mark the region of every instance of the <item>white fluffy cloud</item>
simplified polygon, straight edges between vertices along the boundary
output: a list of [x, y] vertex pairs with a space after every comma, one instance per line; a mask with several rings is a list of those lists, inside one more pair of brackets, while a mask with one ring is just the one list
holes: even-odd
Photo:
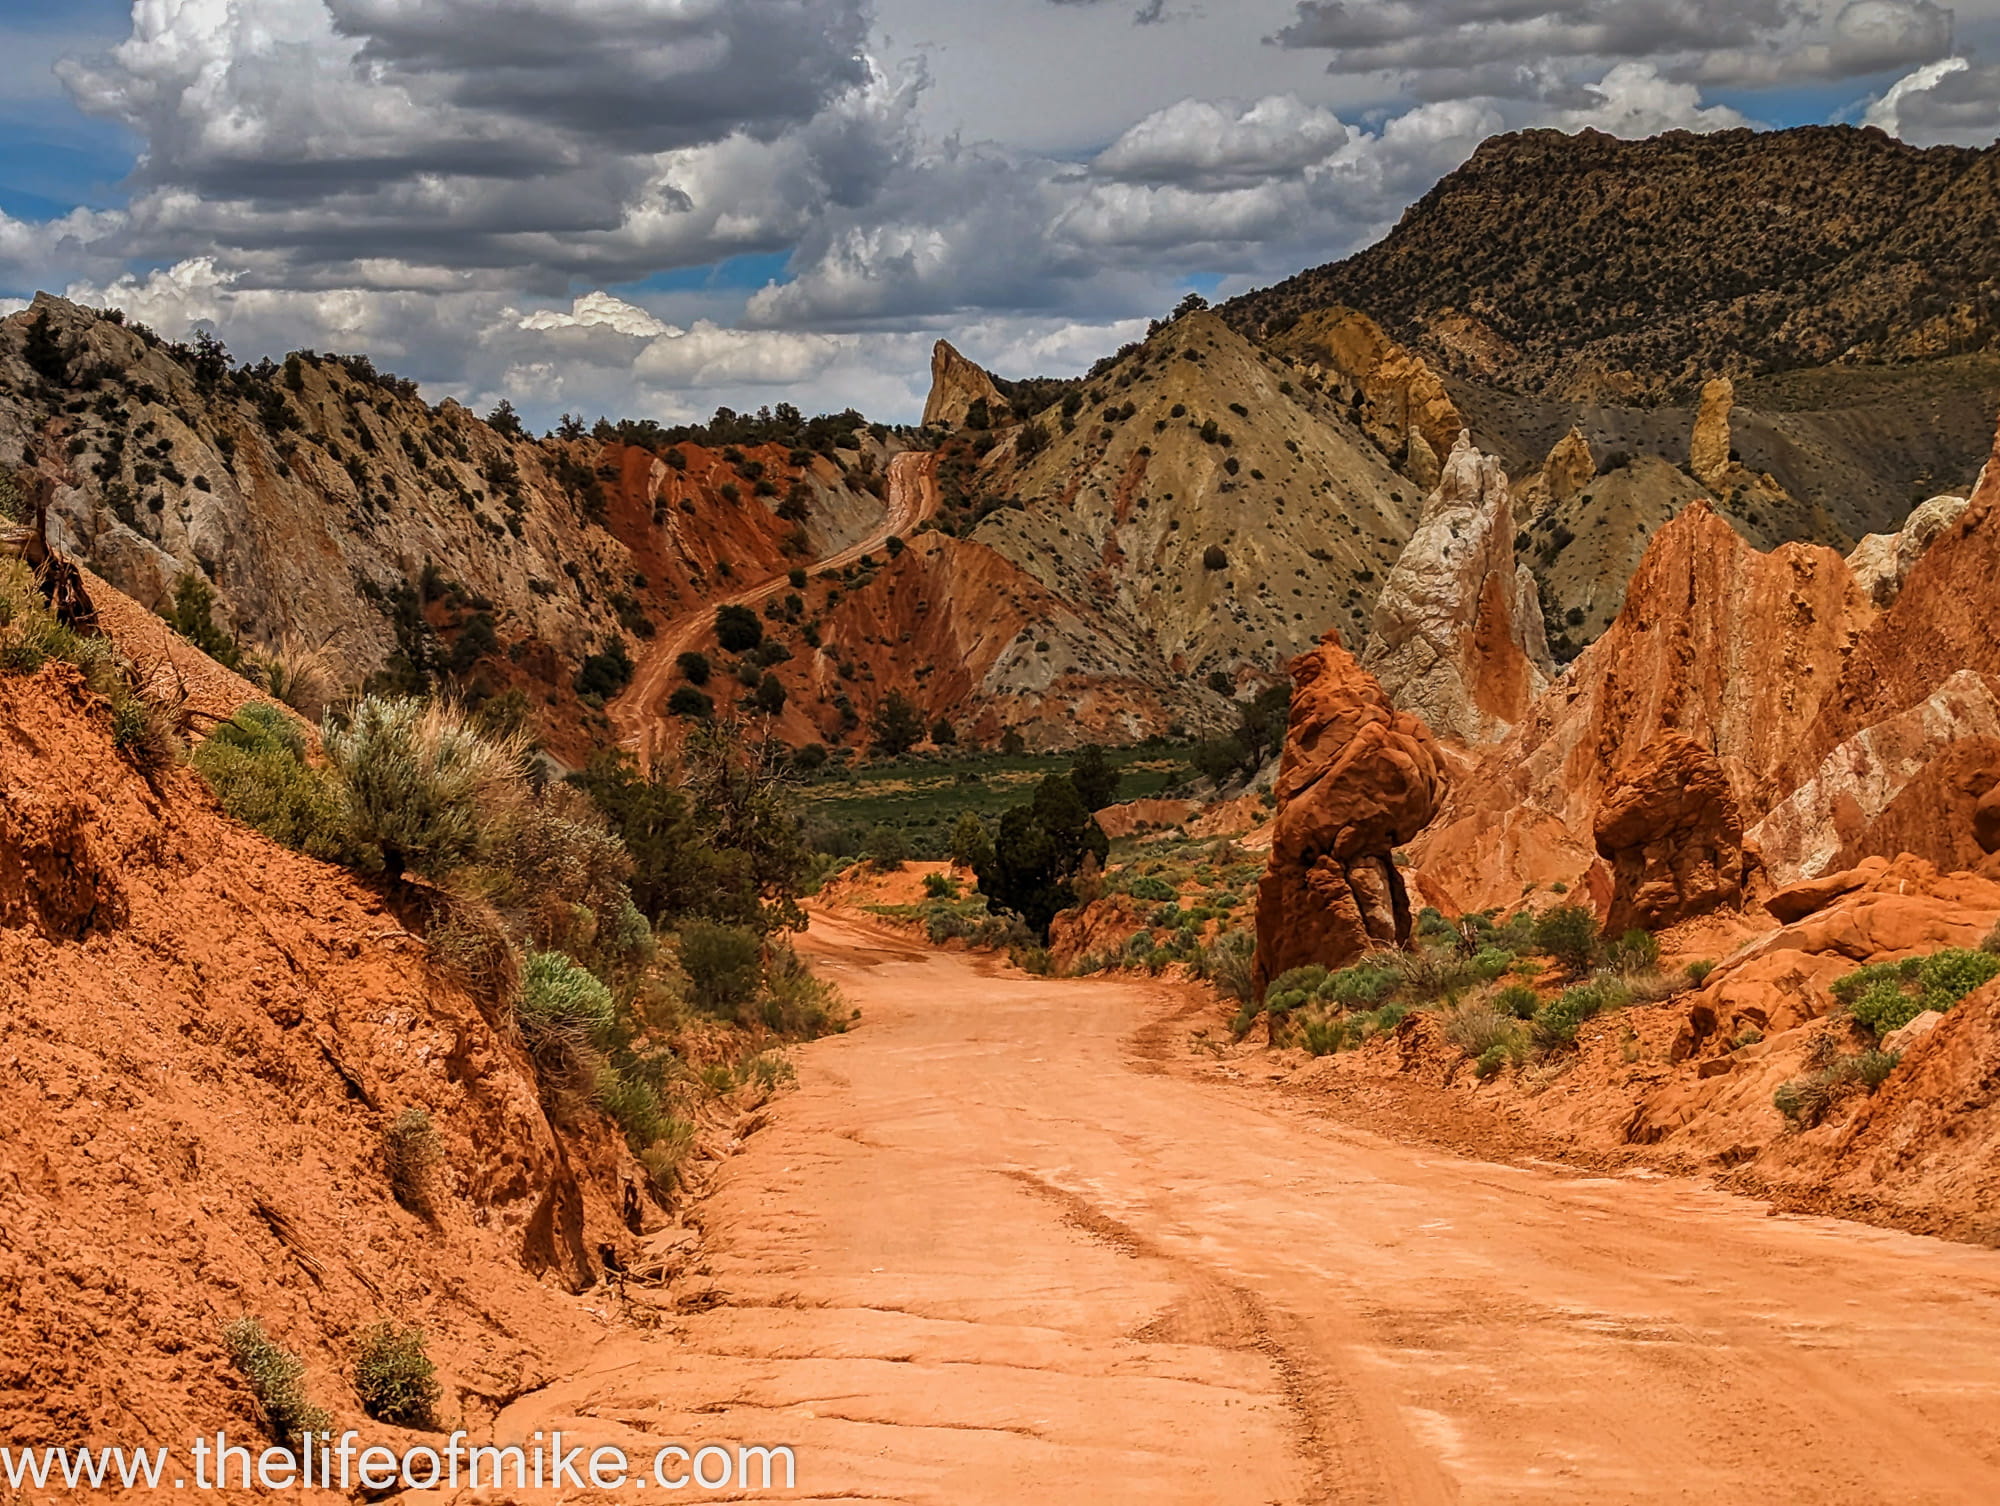
[[[433, 390], [477, 402], [505, 395], [537, 417], [581, 409], [673, 415], [782, 400], [913, 418], [937, 335], [1008, 371], [1074, 369], [1130, 338], [1197, 279], [1233, 291], [1347, 253], [1384, 233], [1408, 205], [1495, 131], [1534, 124], [1632, 135], [1746, 125], [1739, 110], [1705, 101], [1703, 87], [1905, 70], [1868, 119], [1921, 141], [1990, 136], [1999, 91], [1989, 70], [1948, 57], [1953, 14], [1926, 0], [1265, 0], [1292, 25], [1228, 62], [1231, 81], [1271, 79], [1240, 99], [1200, 73], [1160, 70], [1242, 28], [1231, 17], [1149, 0], [994, 0], [1002, 32], [1044, 50], [1121, 36], [1090, 136], [1037, 150], [948, 129], [930, 84], [930, 60], [968, 88], [952, 44], [894, 66], [868, 0], [136, 0], [128, 38], [61, 71], [72, 98], [144, 141], [129, 206], [35, 225], [0, 214], [0, 289], [66, 285], [178, 336], [210, 324], [245, 355], [299, 346], [365, 350]], [[765, 288], [615, 296], [606, 290], [747, 253], [785, 255], [786, 273]], [[1036, 112], [1032, 89], [1008, 101], [1014, 117]], [[909, 26], [916, 0], [880, 0]], [[1124, 5], [1164, 25], [1128, 28]]]
[[1948, 144], [1986, 148], [2000, 136], [2000, 66], [1975, 64], [1965, 57], [1953, 56], [1915, 70], [1901, 78], [1868, 106], [1863, 121], [1918, 145]]

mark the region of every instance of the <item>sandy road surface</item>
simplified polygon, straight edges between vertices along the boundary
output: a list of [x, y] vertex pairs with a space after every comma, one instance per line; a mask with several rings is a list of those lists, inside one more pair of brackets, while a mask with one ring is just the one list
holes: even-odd
[[728, 1498], [1073, 1506], [1109, 1503], [1768, 1503], [1772, 1505], [2000, 1502], [2000, 1253], [1835, 1222], [1790, 1218], [1687, 1181], [1503, 1167], [1405, 1147], [1305, 1115], [1262, 1087], [1190, 1074], [1173, 997], [1141, 983], [1037, 980], [821, 917], [805, 945], [864, 1012], [860, 1029], [799, 1053], [801, 1082], [728, 1166], [706, 1214], [724, 1306], [684, 1318], [677, 1339], [611, 1339], [573, 1379], [516, 1405], [501, 1434], [554, 1423], [646, 1450], [665, 1440], [787, 1442], [799, 1450], [800, 1490]]
[[[695, 647], [714, 622], [716, 610], [723, 605], [758, 605], [789, 588], [787, 571], [736, 594], [710, 602], [667, 623], [643, 648], [631, 684], [606, 710], [623, 746], [637, 754], [643, 767], [650, 767], [662, 725], [661, 706], [677, 673], [677, 656]], [[884, 546], [890, 537], [908, 533], [937, 510], [938, 498], [932, 452], [914, 451], [893, 456], [889, 465], [887, 514], [881, 528], [864, 540], [805, 567], [812, 572], [841, 568]]]

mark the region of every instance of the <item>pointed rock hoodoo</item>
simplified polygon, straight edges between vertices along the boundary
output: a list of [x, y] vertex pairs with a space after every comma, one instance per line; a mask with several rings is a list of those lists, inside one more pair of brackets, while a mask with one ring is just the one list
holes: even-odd
[[1393, 707], [1381, 688], [1342, 647], [1335, 632], [1292, 664], [1293, 689], [1285, 749], [1275, 790], [1278, 802], [1270, 861], [1258, 890], [1255, 986], [1261, 991], [1270, 980], [1297, 966], [1342, 966], [1368, 949], [1404, 944], [1412, 931], [1409, 899], [1392, 854], [1430, 821], [1444, 796], [1446, 777], [1439, 749], [1418, 719]]
[[998, 416], [998, 410], [1005, 406], [1005, 400], [989, 373], [963, 356], [948, 342], [941, 340], [935, 345], [932, 364], [932, 386], [923, 416], [924, 426], [962, 427], [975, 404], [983, 402]]
[[1422, 518], [1379, 597], [1363, 665], [1397, 706], [1418, 715], [1435, 734], [1472, 745], [1498, 741], [1523, 718], [1554, 675], [1544, 635], [1539, 594], [1529, 570], [1515, 561], [1512, 500], [1507, 475], [1498, 459], [1482, 454], [1462, 430], [1438, 486], [1427, 500]]
[[1726, 376], [1707, 381], [1702, 390], [1690, 447], [1690, 467], [1697, 478], [1710, 488], [1719, 490], [1726, 487], [1733, 462], [1731, 424], [1734, 399], [1733, 382]]

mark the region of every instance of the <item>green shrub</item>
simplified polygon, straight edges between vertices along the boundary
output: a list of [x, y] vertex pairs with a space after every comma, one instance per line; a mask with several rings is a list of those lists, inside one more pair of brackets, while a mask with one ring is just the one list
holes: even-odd
[[258, 1320], [245, 1316], [227, 1324], [221, 1332], [225, 1348], [262, 1410], [270, 1435], [280, 1443], [296, 1443], [304, 1433], [326, 1433], [334, 1423], [329, 1413], [309, 1401], [304, 1384], [305, 1362], [271, 1338]]
[[1047, 948], [1037, 944], [1029, 943], [1015, 946], [1009, 953], [1009, 961], [1022, 971], [1033, 976], [1047, 976], [1052, 972], [1053, 963]]
[[1573, 1044], [1582, 1023], [1607, 1009], [1621, 1006], [1629, 1000], [1629, 994], [1611, 978], [1601, 977], [1588, 983], [1576, 985], [1537, 1011], [1530, 1024], [1538, 1044], [1551, 1049]]
[[1225, 931], [1202, 949], [1196, 966], [1200, 976], [1214, 985], [1224, 997], [1248, 1004], [1254, 997], [1253, 971], [1255, 939], [1249, 932]]
[[355, 1373], [355, 1391], [368, 1417], [396, 1426], [429, 1431], [436, 1427], [435, 1409], [443, 1393], [434, 1366], [426, 1354], [424, 1330], [417, 1326], [401, 1327], [385, 1320], [368, 1328], [360, 1336]]
[[1124, 887], [1126, 893], [1139, 900], [1157, 903], [1173, 903], [1178, 901], [1178, 892], [1172, 884], [1154, 876], [1139, 876], [1128, 880]]
[[1475, 1061], [1474, 1074], [1477, 1079], [1483, 1081], [1491, 1077], [1501, 1070], [1511, 1058], [1508, 1046], [1502, 1043], [1495, 1043], [1482, 1052]]
[[385, 1169], [393, 1194], [403, 1207], [428, 1217], [433, 1211], [432, 1190], [434, 1172], [442, 1157], [441, 1143], [428, 1113], [423, 1108], [412, 1106], [402, 1111], [383, 1131], [382, 1146]]
[[961, 891], [959, 882], [955, 879], [940, 873], [925, 874], [923, 881], [924, 892], [927, 897], [939, 899], [958, 899]]
[[1894, 962], [1868, 965], [1835, 981], [1830, 990], [1853, 1018], [1879, 1035], [1888, 1034], [1927, 1010], [1945, 1011], [2000, 973], [2000, 954], [1956, 948]]
[[617, 1020], [614, 1000], [606, 985], [567, 956], [556, 952], [531, 952], [524, 961], [520, 991], [516, 999], [516, 1016], [531, 1047], [573, 1052], [604, 1041]]
[[900, 828], [879, 823], [868, 832], [865, 846], [868, 859], [879, 871], [892, 872], [900, 870], [909, 859], [910, 851], [908, 839]]
[[1403, 984], [1403, 972], [1394, 962], [1382, 959], [1364, 959], [1350, 967], [1330, 975], [1318, 991], [1320, 999], [1349, 1008], [1368, 1008], [1379, 1004]]
[[698, 1007], [724, 1017], [737, 1017], [756, 996], [761, 974], [761, 941], [753, 930], [695, 920], [682, 929], [679, 940], [679, 962], [689, 980], [692, 997]]
[[1533, 988], [1515, 984], [1502, 989], [1494, 998], [1494, 1007], [1515, 1020], [1530, 1020], [1541, 1007], [1543, 1001]]
[[1446, 1038], [1468, 1056], [1477, 1059], [1495, 1047], [1505, 1048], [1517, 1040], [1521, 1029], [1513, 1017], [1489, 1005], [1469, 1004], [1452, 1010], [1444, 1016], [1443, 1027]]
[[790, 945], [774, 945], [766, 965], [762, 1017], [766, 1028], [787, 1038], [812, 1038], [845, 1030], [848, 1022], [841, 1008], [841, 997], [836, 987], [814, 975]]
[[391, 879], [411, 870], [436, 878], [479, 857], [526, 792], [522, 769], [525, 744], [518, 738], [487, 738], [459, 708], [447, 702], [368, 697], [356, 705], [345, 728], [329, 725], [322, 731], [326, 752], [344, 787], [349, 838], [360, 850], [375, 853]]
[[1595, 963], [1598, 955], [1599, 929], [1594, 913], [1586, 906], [1564, 904], [1543, 912], [1536, 922], [1535, 948], [1553, 957], [1571, 977], [1583, 977]]
[[1900, 1061], [1900, 1054], [1871, 1050], [1852, 1056], [1832, 1056], [1829, 1060], [1826, 1049], [1832, 1045], [1827, 1039], [1819, 1056], [1824, 1064], [1815, 1071], [1784, 1083], [1773, 1093], [1773, 1104], [1794, 1129], [1809, 1129], [1821, 1123], [1841, 1097], [1858, 1088], [1872, 1094], [1893, 1071]]
[[1690, 985], [1697, 988], [1702, 986], [1715, 969], [1716, 963], [1711, 960], [1703, 959], [1686, 964], [1685, 975]]
[[1513, 952], [1498, 946], [1483, 946], [1474, 954], [1470, 964], [1470, 971], [1475, 978], [1483, 982], [1491, 982], [1506, 974], [1516, 960]]
[[1329, 969], [1318, 964], [1289, 970], [1270, 982], [1267, 988], [1267, 995], [1296, 992], [1306, 996], [1314, 995], [1329, 977]]
[[1657, 970], [1660, 958], [1660, 948], [1656, 938], [1643, 930], [1633, 929], [1627, 931], [1616, 941], [1603, 949], [1603, 964], [1623, 976]]
[[1303, 1016], [1299, 1022], [1303, 1047], [1314, 1057], [1321, 1057], [1337, 1053], [1345, 1045], [1348, 1033], [1348, 1023], [1339, 1017], [1315, 1012]]
[[230, 721], [220, 723], [196, 750], [192, 760], [226, 813], [282, 845], [323, 860], [340, 861], [352, 854], [346, 840], [347, 810], [344, 790], [336, 777], [307, 763], [304, 734], [281, 709], [269, 703], [259, 702], [241, 707]]

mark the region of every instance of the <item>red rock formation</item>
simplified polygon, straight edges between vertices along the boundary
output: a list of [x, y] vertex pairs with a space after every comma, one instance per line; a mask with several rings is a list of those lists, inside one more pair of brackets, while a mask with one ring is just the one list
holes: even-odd
[[1669, 730], [1658, 735], [1621, 772], [1597, 813], [1594, 828], [1596, 850], [1611, 866], [1614, 888], [1603, 926], [1614, 935], [1635, 927], [1653, 931], [1716, 908], [1740, 905], [1754, 860], [1746, 853], [1740, 812], [1728, 779], [1712, 753], [1682, 733]]
[[1710, 752], [1742, 814], [1761, 814], [1791, 789], [1784, 768], [1842, 670], [1848, 648], [1874, 616], [1839, 555], [1828, 549], [1791, 544], [1764, 555], [1742, 540], [1705, 502], [1696, 502], [1658, 533], [1634, 577], [1621, 616], [1538, 702], [1525, 721], [1456, 784], [1444, 813], [1410, 850], [1428, 891], [1466, 911], [1517, 904], [1527, 886], [1582, 882], [1596, 861], [1596, 818], [1629, 752], [1672, 730]]
[[1411, 923], [1408, 896], [1391, 854], [1432, 818], [1447, 782], [1439, 750], [1420, 721], [1394, 709], [1380, 687], [1330, 633], [1319, 647], [1294, 661], [1289, 733], [1276, 787], [1278, 806], [1270, 862], [1258, 892], [1256, 987], [1292, 968], [1315, 963], [1338, 967], [1371, 948], [1407, 942]]

